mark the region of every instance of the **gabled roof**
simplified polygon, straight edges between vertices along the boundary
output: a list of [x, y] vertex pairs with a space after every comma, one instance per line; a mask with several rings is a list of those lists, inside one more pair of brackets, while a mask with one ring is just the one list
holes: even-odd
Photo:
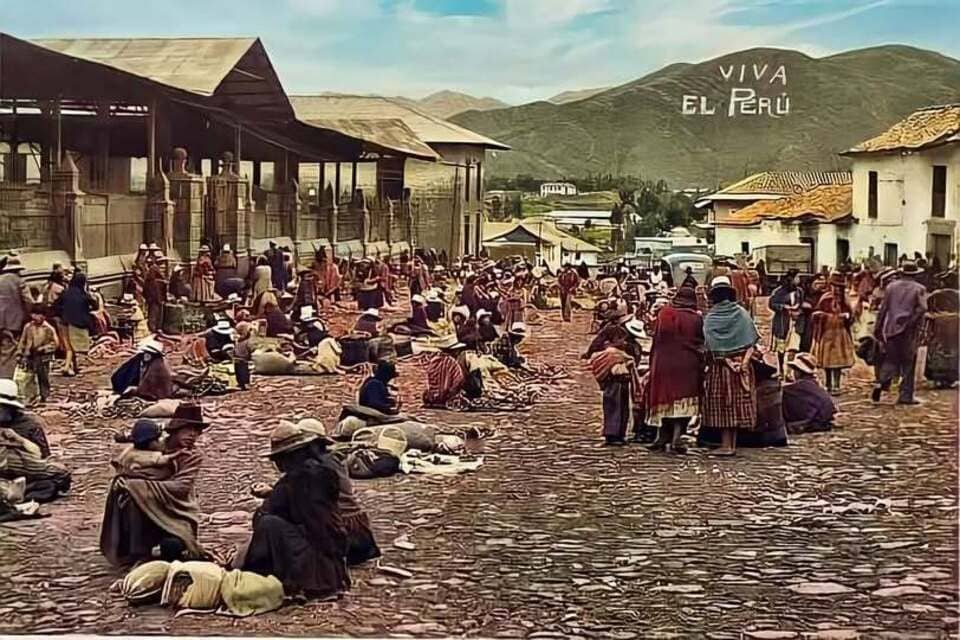
[[852, 215], [852, 184], [819, 186], [799, 194], [772, 200], [759, 200], [735, 212], [717, 224], [717, 226], [748, 226], [758, 224], [764, 220], [777, 220], [800, 223], [810, 221], [833, 223], [838, 222]]
[[242, 111], [253, 111], [284, 119], [293, 119], [293, 112], [279, 79], [260, 40], [252, 37], [235, 38], [152, 38], [92, 39], [82, 38], [29, 40], [31, 44], [77, 59], [109, 67], [163, 86], [200, 96], [213, 97], [217, 106]]
[[399, 119], [358, 120], [354, 119], [327, 119], [312, 118], [303, 121], [308, 124], [333, 130], [366, 141], [387, 151], [422, 159], [436, 161], [439, 157], [436, 152], [421, 140]]
[[487, 222], [483, 225], [484, 231], [483, 243], [510, 242], [526, 242], [534, 245], [538, 240], [544, 243], [559, 246], [564, 250], [576, 252], [601, 252], [601, 249], [590, 243], [575, 237], [560, 230], [550, 220], [540, 218], [498, 223]]
[[508, 150], [509, 146], [501, 143], [392, 99], [377, 96], [323, 95], [289, 97], [298, 118], [308, 121], [315, 120], [369, 120], [400, 119], [422, 141], [428, 144], [462, 144], [482, 146], [488, 148]]
[[801, 193], [819, 186], [830, 185], [852, 185], [852, 173], [848, 171], [829, 172], [809, 171], [767, 171], [754, 174], [697, 201], [696, 206], [701, 207], [715, 200], [770, 200]]
[[914, 112], [906, 118], [898, 122], [881, 134], [863, 142], [847, 151], [842, 155], [907, 150], [918, 150], [952, 142], [960, 142], [960, 104], [927, 107]]

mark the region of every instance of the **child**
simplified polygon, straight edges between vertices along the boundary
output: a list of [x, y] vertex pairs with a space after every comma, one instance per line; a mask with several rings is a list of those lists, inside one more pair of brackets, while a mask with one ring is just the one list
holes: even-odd
[[129, 438], [120, 436], [115, 439], [121, 442], [133, 442], [132, 446], [128, 447], [111, 461], [116, 473], [123, 476], [148, 480], [163, 480], [169, 478], [173, 473], [171, 462], [184, 452], [182, 450], [169, 454], [163, 453], [160, 439], [162, 432], [158, 423], [148, 419], [140, 419], [135, 423]]
[[[57, 334], [53, 327], [46, 319], [46, 309], [41, 304], [34, 304], [31, 309], [31, 322], [24, 327], [18, 346], [18, 354], [26, 370], [35, 376], [38, 389], [40, 402], [45, 402], [50, 394], [49, 369], [51, 360], [59, 344]], [[28, 404], [32, 404], [37, 398], [25, 398]]]

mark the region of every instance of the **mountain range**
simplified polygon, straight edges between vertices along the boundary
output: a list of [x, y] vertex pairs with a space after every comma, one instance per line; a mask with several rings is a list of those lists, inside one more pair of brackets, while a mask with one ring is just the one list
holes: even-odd
[[797, 51], [767, 48], [750, 49], [696, 64], [676, 63], [618, 87], [560, 94], [548, 101], [498, 108], [476, 107], [449, 117], [451, 121], [512, 146], [511, 152], [498, 152], [484, 166], [489, 175], [511, 176], [525, 173], [543, 179], [583, 176], [589, 173], [631, 174], [666, 180], [673, 186], [710, 188], [761, 170], [829, 170], [848, 167], [848, 162], [836, 154], [880, 132], [919, 107], [960, 101], [960, 61], [931, 51], [898, 45], [887, 45], [815, 58]]

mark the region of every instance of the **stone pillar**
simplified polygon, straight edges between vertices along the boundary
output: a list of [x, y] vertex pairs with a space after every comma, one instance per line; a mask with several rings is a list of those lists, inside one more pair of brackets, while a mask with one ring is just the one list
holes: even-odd
[[406, 240], [410, 247], [411, 253], [415, 245], [414, 222], [413, 210], [411, 200], [412, 190], [408, 187], [403, 189], [401, 202], [404, 232], [406, 236]]
[[235, 252], [245, 252], [250, 246], [251, 229], [250, 196], [248, 182], [236, 173], [234, 165], [234, 155], [230, 152], [224, 152], [222, 159], [222, 167], [220, 173], [207, 179], [206, 207], [204, 219], [205, 223], [204, 233], [218, 248], [227, 243], [231, 244]]
[[86, 270], [86, 262], [83, 255], [82, 237], [83, 199], [84, 194], [79, 188], [79, 170], [70, 153], [65, 153], [63, 160], [53, 173], [52, 200], [55, 217], [57, 245], [68, 253], [73, 264], [82, 269]]
[[297, 180], [288, 180], [283, 183], [283, 211], [281, 220], [283, 235], [289, 235], [293, 241], [294, 260], [295, 264], [299, 264], [301, 253], [301, 244], [306, 235], [301, 214], [303, 206], [299, 196], [299, 186]]
[[173, 168], [169, 176], [169, 190], [173, 211], [173, 245], [183, 260], [187, 260], [196, 255], [202, 242], [204, 214], [204, 183], [203, 176], [189, 173], [186, 168], [188, 155], [186, 150], [178, 147], [173, 150]]
[[156, 242], [165, 255], [170, 255], [174, 245], [174, 203], [170, 197], [170, 182], [162, 170], [157, 169], [148, 181], [148, 191], [147, 214], [144, 227], [144, 241], [149, 242]]
[[386, 242], [392, 247], [393, 243], [397, 241], [394, 235], [393, 229], [395, 212], [394, 211], [394, 201], [389, 199], [386, 200], [387, 205], [386, 218], [387, 216], [386, 233]]
[[372, 238], [371, 229], [371, 213], [367, 205], [365, 197], [362, 189], [355, 189], [352, 202], [360, 221], [360, 240], [363, 246], [365, 256], [367, 247]]

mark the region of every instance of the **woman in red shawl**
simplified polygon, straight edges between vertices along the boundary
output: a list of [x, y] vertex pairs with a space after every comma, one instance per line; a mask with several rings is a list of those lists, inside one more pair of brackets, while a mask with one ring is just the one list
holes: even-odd
[[689, 419], [699, 414], [703, 372], [703, 318], [697, 310], [697, 298], [695, 289], [681, 286], [670, 305], [662, 308], [657, 316], [653, 337], [651, 360], [650, 383], [647, 399], [647, 424], [659, 428], [658, 438], [649, 448], [655, 451], [664, 450], [669, 442], [672, 453], [685, 453], [686, 449], [680, 441]]
[[828, 391], [834, 395], [840, 392], [842, 370], [852, 367], [855, 361], [855, 351], [850, 328], [852, 321], [852, 312], [843, 294], [843, 288], [839, 285], [840, 273], [830, 278], [836, 284], [831, 291], [824, 294], [820, 299], [811, 317], [812, 337], [812, 353], [826, 373], [826, 386]]
[[206, 245], [202, 245], [199, 250], [199, 254], [192, 275], [192, 292], [194, 301], [199, 302], [209, 302], [215, 300], [217, 297], [215, 293], [215, 269], [210, 254], [210, 248]]
[[314, 280], [318, 296], [333, 301], [339, 301], [340, 298], [339, 291], [341, 280], [341, 274], [336, 264], [328, 259], [324, 248], [316, 252], [313, 266]]

